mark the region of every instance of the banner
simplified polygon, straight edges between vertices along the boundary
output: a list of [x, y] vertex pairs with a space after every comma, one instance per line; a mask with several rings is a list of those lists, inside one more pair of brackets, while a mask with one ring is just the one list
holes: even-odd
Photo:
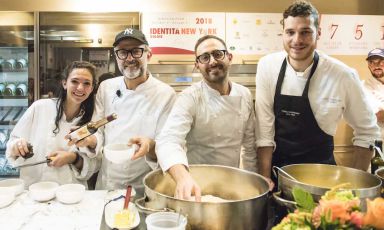
[[384, 16], [360, 15], [330, 15], [326, 14], [321, 16], [320, 26], [321, 28], [321, 34], [320, 39], [318, 42], [318, 48], [328, 54], [333, 55], [366, 55], [371, 50], [375, 48], [384, 48]]
[[282, 36], [282, 26], [280, 22], [282, 18], [282, 13], [226, 13], [226, 41], [230, 51], [235, 54], [266, 54], [282, 50], [283, 49]]
[[211, 13], [207, 12], [201, 13], [182, 12], [178, 13], [142, 13], [142, 31], [147, 37], [150, 46], [154, 54], [194, 54], [194, 46], [197, 40], [201, 37], [209, 34], [217, 36], [225, 40], [225, 13]]

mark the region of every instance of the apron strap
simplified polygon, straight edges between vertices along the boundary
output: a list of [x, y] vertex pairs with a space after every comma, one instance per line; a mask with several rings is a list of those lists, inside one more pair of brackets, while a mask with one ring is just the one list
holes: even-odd
[[[308, 95], [309, 85], [310, 80], [312, 77], [314, 73], [317, 68], [319, 60], [319, 56], [316, 51], [314, 55], [314, 62], [310, 72], [310, 74], [305, 86], [302, 96], [306, 96]], [[276, 87], [276, 91], [275, 96], [277, 92], [279, 94], [281, 93], [281, 89], [286, 70], [287, 63], [287, 59], [285, 58], [280, 69]]]
[[314, 62], [310, 72], [310, 74], [306, 84], [302, 95], [304, 98], [304, 96], [306, 97], [308, 96], [309, 86], [310, 81], [313, 75], [317, 68], [319, 60], [319, 56], [316, 51], [314, 55]]

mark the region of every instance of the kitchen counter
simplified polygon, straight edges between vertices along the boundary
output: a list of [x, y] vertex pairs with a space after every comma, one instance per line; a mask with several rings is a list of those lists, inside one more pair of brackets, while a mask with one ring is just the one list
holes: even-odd
[[28, 191], [25, 191], [21, 194], [17, 196], [15, 201], [10, 205], [4, 208], [0, 209], [0, 229], [5, 229], [9, 230], [20, 229], [26, 230], [33, 229], [42, 229], [69, 230], [73, 229], [82, 230], [91, 230], [100, 229], [101, 222], [103, 215], [103, 209], [107, 192], [106, 190], [101, 190], [97, 191], [87, 191], [82, 201], [76, 204], [67, 205], [61, 203], [55, 199], [45, 202], [39, 202], [35, 201], [28, 195]]

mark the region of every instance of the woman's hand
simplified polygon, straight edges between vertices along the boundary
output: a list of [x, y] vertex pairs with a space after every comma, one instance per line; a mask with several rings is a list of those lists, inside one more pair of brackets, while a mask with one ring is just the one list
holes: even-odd
[[11, 155], [15, 157], [17, 157], [22, 156], [20, 157], [25, 157], [29, 154], [29, 150], [27, 145], [28, 145], [27, 141], [23, 138], [18, 138], [20, 139], [17, 139], [11, 149], [12, 149]]
[[72, 152], [62, 151], [55, 151], [49, 154], [48, 155], [48, 159], [49, 157], [52, 161], [47, 165], [54, 167], [61, 167], [65, 165], [70, 164], [75, 161], [76, 157], [76, 153]]

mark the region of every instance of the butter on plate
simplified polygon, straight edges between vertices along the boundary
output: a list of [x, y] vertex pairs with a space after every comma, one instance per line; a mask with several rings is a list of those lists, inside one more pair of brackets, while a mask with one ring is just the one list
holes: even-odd
[[[118, 199], [120, 200], [113, 201], [109, 203], [105, 206], [105, 222], [109, 228], [114, 229], [112, 228], [117, 228], [121, 230], [125, 230], [132, 229], [136, 227], [140, 224], [140, 216], [138, 211], [134, 203], [130, 202], [129, 205], [128, 210], [127, 208], [130, 217], [128, 221], [130, 222], [130, 224], [119, 227], [115, 224], [121, 224], [119, 223], [115, 223], [116, 214], [118, 214], [123, 211], [124, 199]], [[124, 214], [123, 215], [119, 215], [118, 219], [120, 219], [120, 216], [123, 216], [122, 220], [120, 221], [124, 222], [128, 219], [124, 218]]]
[[134, 222], [135, 218], [135, 213], [132, 211], [128, 209], [123, 210], [119, 211], [114, 215], [114, 227], [117, 228], [128, 228], [132, 226]]

